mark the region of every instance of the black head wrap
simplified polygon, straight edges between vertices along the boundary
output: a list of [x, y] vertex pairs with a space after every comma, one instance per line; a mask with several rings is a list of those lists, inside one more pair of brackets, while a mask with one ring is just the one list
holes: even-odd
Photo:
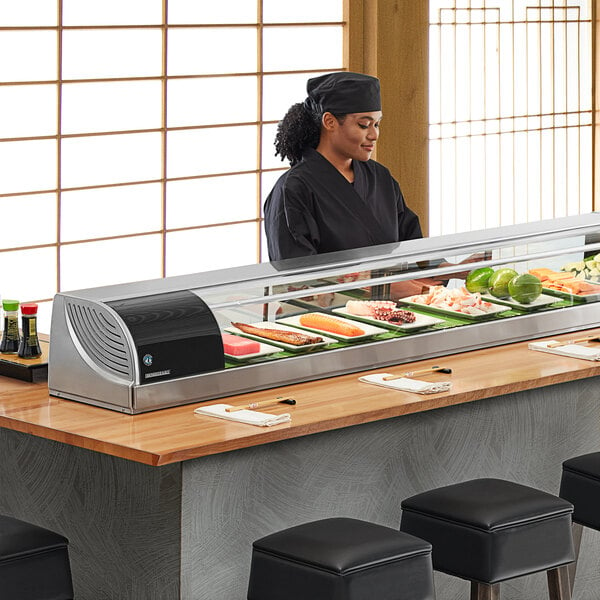
[[337, 115], [343, 115], [351, 113], [381, 111], [380, 83], [377, 78], [359, 73], [349, 72], [336, 72], [309, 79], [307, 83], [307, 90], [308, 96], [304, 103], [305, 108], [318, 115], [328, 112]]

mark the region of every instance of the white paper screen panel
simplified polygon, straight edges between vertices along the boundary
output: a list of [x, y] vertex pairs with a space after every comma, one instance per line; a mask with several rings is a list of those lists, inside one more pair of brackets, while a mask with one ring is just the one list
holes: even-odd
[[431, 0], [430, 8], [430, 234], [437, 235], [590, 212], [592, 208], [592, 81], [591, 2], [584, 0], [535, 1], [531, 0]]
[[[264, 185], [271, 185], [288, 166], [272, 156], [275, 126], [291, 105], [304, 99], [306, 78], [343, 67], [344, 0], [293, 3], [264, 0], [223, 0], [213, 3], [178, 0], [19, 0], [0, 0], [0, 55], [12, 57], [10, 61], [0, 61], [0, 161], [0, 208], [29, 213], [27, 232], [0, 237], [0, 264], [5, 265], [14, 259], [31, 268], [4, 270], [0, 295], [27, 301], [49, 302], [57, 291], [188, 272], [262, 260], [265, 255], [261, 226]], [[40, 310], [41, 331], [48, 330], [46, 307]], [[310, 51], [281, 52], [301, 44]]]

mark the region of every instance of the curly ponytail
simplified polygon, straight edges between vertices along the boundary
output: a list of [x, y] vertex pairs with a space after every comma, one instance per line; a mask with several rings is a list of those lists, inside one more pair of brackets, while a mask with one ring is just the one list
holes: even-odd
[[278, 125], [277, 132], [275, 139], [275, 155], [281, 156], [281, 160], [288, 159], [292, 166], [300, 162], [304, 150], [308, 148], [315, 148], [318, 146], [320, 137], [320, 117], [307, 109], [303, 103], [298, 103], [291, 106], [291, 107]]

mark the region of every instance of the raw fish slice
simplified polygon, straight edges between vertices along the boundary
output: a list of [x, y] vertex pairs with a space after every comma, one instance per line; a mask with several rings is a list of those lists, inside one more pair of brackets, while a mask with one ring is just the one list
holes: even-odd
[[395, 301], [378, 300], [370, 301], [351, 300], [346, 303], [346, 309], [349, 314], [356, 316], [363, 316], [372, 318], [381, 321], [393, 323], [413, 323], [416, 319], [415, 314], [409, 311], [398, 309]]
[[235, 356], [239, 356], [256, 353], [260, 351], [260, 343], [256, 341], [244, 338], [231, 334], [223, 333], [222, 336], [224, 351], [227, 354]]
[[364, 330], [352, 324], [344, 322], [339, 319], [328, 315], [317, 313], [310, 313], [301, 316], [299, 320], [300, 324], [304, 326], [321, 330], [336, 334], [352, 337], [360, 336], [365, 334]]
[[471, 293], [463, 287], [462, 288], [449, 290], [443, 286], [432, 286], [428, 294], [415, 296], [412, 299], [413, 302], [439, 308], [446, 309], [465, 314], [474, 315], [480, 315], [489, 313], [494, 309], [494, 305], [482, 299], [480, 293]]
[[346, 308], [349, 313], [356, 316], [363, 316], [376, 317], [377, 313], [380, 309], [385, 309], [392, 310], [396, 308], [396, 302], [392, 301], [369, 301], [351, 300], [346, 303]]

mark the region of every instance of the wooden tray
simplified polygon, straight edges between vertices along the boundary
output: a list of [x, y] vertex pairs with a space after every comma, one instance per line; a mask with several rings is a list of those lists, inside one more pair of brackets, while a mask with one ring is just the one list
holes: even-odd
[[19, 357], [15, 354], [6, 354], [0, 353], [0, 375], [14, 378], [30, 382], [39, 382], [47, 380], [48, 372], [48, 364], [49, 342], [40, 339], [42, 354], [40, 357], [32, 359], [24, 359]]

